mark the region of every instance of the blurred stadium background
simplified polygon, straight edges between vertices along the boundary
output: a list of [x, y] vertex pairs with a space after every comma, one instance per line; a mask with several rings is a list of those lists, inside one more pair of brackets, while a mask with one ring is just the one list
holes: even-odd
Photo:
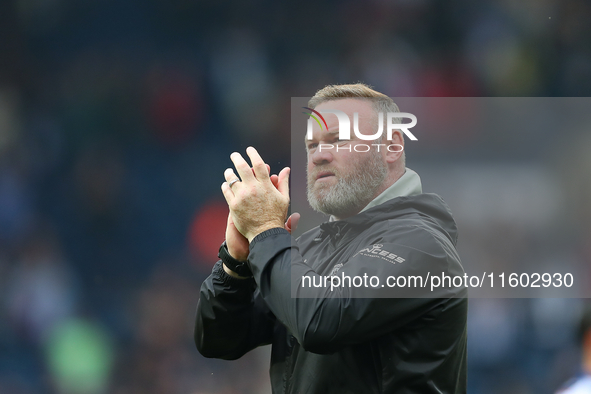
[[[203, 359], [192, 344], [192, 321], [201, 281], [209, 274], [222, 238], [227, 212], [219, 187], [231, 152], [255, 145], [275, 171], [290, 163], [289, 98], [309, 96], [326, 84], [362, 81], [393, 97], [546, 96], [590, 96], [591, 85], [591, 3], [583, 0], [487, 1], [398, 0], [295, 2], [221, 0], [217, 1], [9, 0], [0, 1], [0, 394], [46, 393], [69, 394], [131, 393], [156, 394], [268, 393], [268, 348], [233, 362]], [[589, 127], [541, 134], [511, 135], [504, 129], [491, 138], [474, 129], [469, 136], [435, 135], [426, 154], [408, 155], [408, 166], [421, 173], [426, 191], [441, 193], [454, 211], [460, 226], [460, 249], [465, 265], [478, 258], [501, 268], [545, 262], [558, 265], [591, 262], [591, 164]], [[578, 371], [579, 355], [575, 332], [584, 301], [568, 299], [483, 299], [471, 301], [469, 323], [469, 393], [550, 393]], [[530, 204], [536, 195], [543, 195], [542, 203]]]

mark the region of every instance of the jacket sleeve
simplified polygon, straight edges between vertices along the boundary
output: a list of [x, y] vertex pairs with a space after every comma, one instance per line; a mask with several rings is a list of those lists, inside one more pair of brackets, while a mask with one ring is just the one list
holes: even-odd
[[275, 319], [269, 309], [261, 298], [253, 279], [241, 279], [233, 278], [224, 271], [221, 260], [214, 265], [212, 273], [202, 284], [197, 308], [194, 335], [194, 339], [199, 352], [205, 357], [231, 360], [239, 358], [249, 351], [259, 346], [271, 343]]
[[[325, 279], [305, 264], [298, 247], [286, 230], [275, 228], [259, 234], [250, 245], [249, 263], [262, 297], [278, 320], [282, 322], [305, 350], [316, 353], [332, 353], [345, 346], [349, 346], [376, 338], [405, 325], [443, 303], [442, 297], [454, 297], [444, 290], [431, 293], [429, 287], [405, 293], [405, 298], [394, 298], [392, 289], [381, 287], [389, 276], [427, 275], [427, 269], [439, 268], [448, 272], [462, 268], [459, 264], [450, 263], [445, 249], [435, 245], [423, 252], [404, 245], [383, 245], [396, 249], [400, 256], [405, 256], [406, 260], [404, 264], [395, 264], [360, 253], [345, 261], [338, 275], [357, 276], [378, 276], [380, 280], [379, 290], [368, 287], [343, 286], [331, 289], [330, 282], [325, 286], [302, 288], [302, 278], [306, 276], [314, 278], [316, 284]], [[458, 270], [454, 275], [461, 275]]]

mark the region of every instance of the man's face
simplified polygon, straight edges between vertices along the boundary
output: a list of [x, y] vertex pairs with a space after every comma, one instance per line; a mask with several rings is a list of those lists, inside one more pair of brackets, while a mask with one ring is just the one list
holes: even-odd
[[[315, 124], [313, 130], [313, 140], [305, 140], [308, 154], [307, 177], [307, 196], [311, 207], [317, 211], [332, 215], [339, 219], [345, 218], [356, 214], [362, 209], [374, 198], [388, 175], [388, 166], [385, 159], [386, 155], [384, 146], [379, 152], [373, 145], [382, 141], [360, 141], [351, 130], [351, 140], [339, 140], [339, 126], [337, 117], [333, 114], [323, 114], [328, 126], [328, 131]], [[359, 130], [364, 134], [373, 134], [376, 130], [375, 113], [369, 101], [353, 99], [342, 99], [323, 103], [317, 106], [316, 110], [331, 109], [343, 111], [348, 115], [353, 128], [353, 112], [359, 113]], [[356, 152], [354, 148], [359, 144], [372, 146], [368, 152]], [[330, 144], [333, 148], [326, 148]], [[320, 144], [325, 144], [321, 149]]]

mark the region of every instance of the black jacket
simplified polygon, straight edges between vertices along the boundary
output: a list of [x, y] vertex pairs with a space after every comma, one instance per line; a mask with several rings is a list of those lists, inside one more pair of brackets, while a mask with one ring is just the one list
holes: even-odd
[[395, 198], [345, 220], [325, 223], [302, 235], [295, 243], [287, 231], [276, 228], [259, 234], [250, 245], [249, 265], [253, 273], [253, 279], [240, 280], [227, 276], [218, 260], [211, 275], [203, 283], [197, 310], [195, 336], [197, 348], [206, 357], [236, 359], [258, 346], [272, 343], [271, 378], [273, 393], [401, 393], [466, 393], [467, 298], [465, 288], [437, 288], [433, 293], [429, 286], [420, 289], [379, 287], [312, 287], [301, 278], [307, 276], [317, 280], [326, 275], [349, 276], [377, 276], [383, 285], [389, 276], [456, 275], [464, 275], [455, 247], [457, 236], [456, 226], [449, 210], [439, 196], [432, 194]]

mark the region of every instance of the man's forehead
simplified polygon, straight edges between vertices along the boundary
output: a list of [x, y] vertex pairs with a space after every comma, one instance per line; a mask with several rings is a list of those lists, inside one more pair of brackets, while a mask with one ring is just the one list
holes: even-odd
[[[337, 126], [336, 130], [335, 128], [330, 129], [327, 131], [323, 128], [322, 130], [317, 127], [313, 129], [313, 135], [312, 139], [330, 138], [335, 136], [339, 134], [339, 130]], [[307, 137], [306, 135], [305, 137], [305, 141], [306, 143], [310, 141]]]

